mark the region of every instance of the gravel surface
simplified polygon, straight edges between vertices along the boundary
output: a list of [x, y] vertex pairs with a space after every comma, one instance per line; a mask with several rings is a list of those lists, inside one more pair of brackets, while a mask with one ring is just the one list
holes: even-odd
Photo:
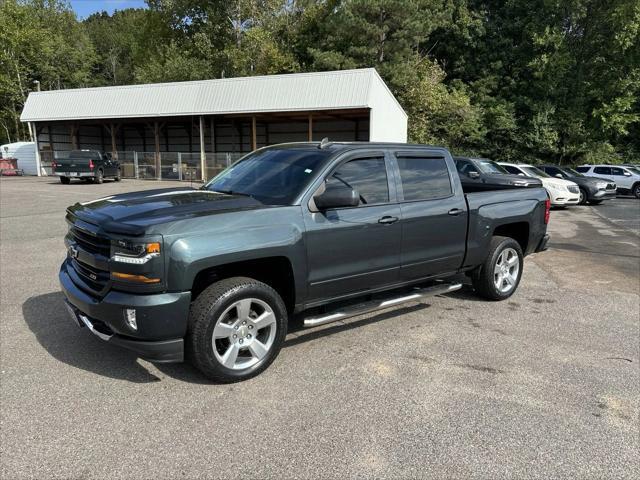
[[72, 203], [120, 192], [172, 185], [140, 181], [106, 182], [102, 185], [60, 184], [54, 178], [0, 178], [0, 369], [0, 477], [5, 478], [371, 478], [639, 478], [640, 319], [640, 201], [624, 198], [596, 206], [552, 211], [550, 251], [528, 257], [520, 289], [511, 299], [496, 304], [478, 300], [469, 287], [453, 294], [338, 324], [290, 333], [279, 357], [265, 373], [250, 381], [232, 385], [211, 385], [189, 365], [154, 365], [104, 343], [69, 321], [57, 283], [57, 270], [64, 257], [65, 208]]

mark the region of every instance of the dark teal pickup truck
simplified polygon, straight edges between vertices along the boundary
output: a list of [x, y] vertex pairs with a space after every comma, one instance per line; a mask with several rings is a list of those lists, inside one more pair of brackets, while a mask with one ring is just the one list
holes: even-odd
[[58, 175], [62, 184], [69, 184], [71, 180], [75, 178], [96, 183], [101, 184], [105, 178], [112, 178], [116, 181], [120, 181], [121, 177], [121, 172], [119, 162], [112, 158], [111, 154], [103, 153], [96, 150], [72, 150], [66, 158], [60, 158], [52, 162], [52, 168], [53, 174]]
[[201, 188], [168, 188], [110, 196], [69, 206], [66, 219], [70, 226], [65, 241], [69, 254], [60, 268], [59, 279], [73, 320], [107, 342], [124, 347], [153, 362], [178, 362], [186, 356], [209, 378], [223, 382], [239, 381], [260, 373], [276, 358], [286, 336], [289, 319], [298, 318], [308, 328], [458, 289], [466, 274], [479, 297], [491, 300], [505, 300], [518, 289], [526, 255], [546, 249], [550, 203], [544, 188], [523, 188], [464, 193], [453, 159], [446, 149], [419, 145], [368, 143], [319, 143], [281, 144], [255, 151], [231, 166]]

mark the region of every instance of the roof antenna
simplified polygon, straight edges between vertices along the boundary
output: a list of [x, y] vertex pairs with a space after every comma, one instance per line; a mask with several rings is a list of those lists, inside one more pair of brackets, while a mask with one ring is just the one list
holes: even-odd
[[324, 137], [321, 141], [319, 146], [317, 147], [320, 149], [322, 149], [326, 147], [330, 144], [328, 137]]

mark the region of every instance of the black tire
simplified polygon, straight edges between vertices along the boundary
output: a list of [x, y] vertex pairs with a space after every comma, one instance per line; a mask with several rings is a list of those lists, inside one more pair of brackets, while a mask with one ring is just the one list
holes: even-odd
[[588, 194], [586, 190], [582, 188], [579, 188], [580, 193], [580, 197], [579, 204], [582, 205], [586, 205], [588, 202]]
[[640, 183], [636, 183], [632, 188], [632, 192], [635, 197], [639, 199], [640, 199]]
[[[241, 381], [254, 377], [266, 369], [277, 357], [286, 336], [288, 319], [286, 307], [280, 296], [273, 288], [259, 281], [245, 277], [233, 277], [216, 282], [204, 290], [191, 305], [186, 343], [186, 348], [188, 357], [197, 369], [210, 379], [219, 383], [229, 383]], [[259, 299], [267, 304], [272, 310], [276, 319], [275, 327], [276, 331], [274, 340], [269, 350], [264, 357], [255, 364], [245, 369], [234, 369], [225, 367], [216, 357], [213, 350], [213, 332], [217, 321], [224, 312], [234, 303], [247, 298]]]
[[61, 176], [60, 178], [60, 182], [65, 185], [70, 184], [71, 179], [69, 177]]
[[116, 176], [114, 178], [115, 181], [117, 182], [121, 181], [121, 171], [119, 167], [117, 170]]
[[603, 200], [591, 200], [589, 203], [592, 205], [599, 205], [603, 203]]
[[[486, 258], [480, 267], [473, 272], [472, 277], [472, 283], [475, 290], [478, 295], [486, 299], [493, 300], [504, 300], [510, 297], [517, 289], [522, 275], [523, 267], [523, 257], [522, 250], [519, 243], [511, 237], [494, 236], [489, 245], [489, 250]], [[517, 253], [519, 264], [519, 269], [515, 283], [508, 292], [499, 291], [494, 282], [494, 270], [499, 257], [502, 252], [509, 248], [513, 249]]]
[[94, 183], [98, 184], [102, 184], [104, 180], [103, 171], [100, 169], [98, 169], [94, 178]]

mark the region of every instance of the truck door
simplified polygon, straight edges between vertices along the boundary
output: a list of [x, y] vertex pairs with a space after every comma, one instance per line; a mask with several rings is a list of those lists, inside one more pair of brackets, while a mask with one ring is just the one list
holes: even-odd
[[397, 187], [401, 208], [401, 263], [400, 276], [402, 280], [411, 280], [456, 271], [460, 268], [465, 254], [467, 227], [467, 207], [459, 181], [454, 181], [455, 166], [451, 158], [442, 151], [400, 151], [395, 153], [395, 161], [399, 179]]
[[326, 177], [326, 183], [340, 182], [356, 189], [360, 196], [360, 206], [315, 212], [309, 211], [307, 205], [302, 206], [307, 210], [305, 214], [306, 238], [308, 261], [308, 301], [332, 298], [387, 285], [397, 282], [400, 257], [400, 207], [396, 202], [395, 187], [389, 161], [383, 152], [366, 153], [360, 152], [355, 156], [350, 156], [339, 163]]

